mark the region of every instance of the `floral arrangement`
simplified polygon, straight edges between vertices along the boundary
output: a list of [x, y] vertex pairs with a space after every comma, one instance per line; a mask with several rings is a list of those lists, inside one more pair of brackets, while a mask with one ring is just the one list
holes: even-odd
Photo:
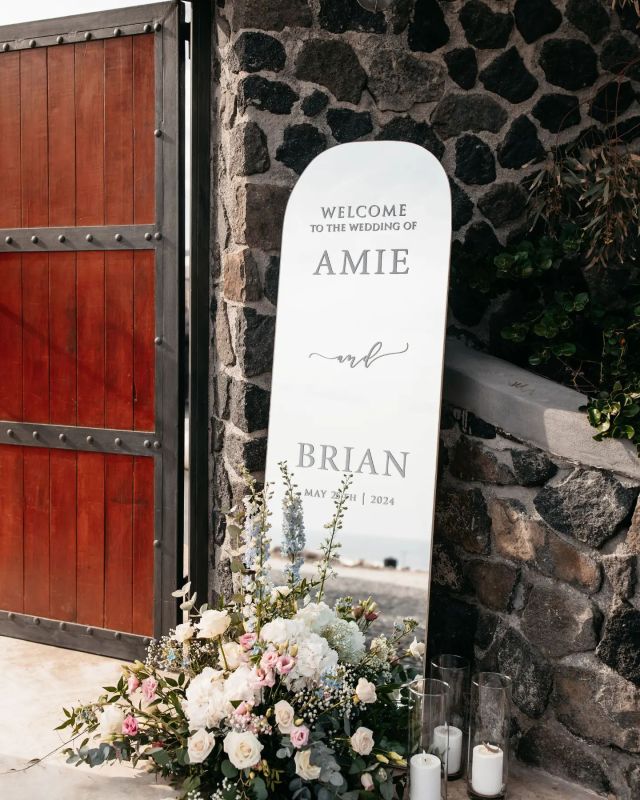
[[188, 800], [262, 800], [272, 798], [363, 800], [402, 798], [407, 778], [406, 746], [408, 717], [406, 686], [422, 665], [424, 646], [415, 639], [407, 646], [406, 641], [418, 625], [413, 618], [394, 623], [393, 634], [373, 636], [372, 628], [381, 613], [373, 599], [340, 598], [332, 608], [325, 601], [325, 588], [332, 575], [351, 477], [346, 475], [341, 484], [316, 575], [312, 579], [300, 577], [305, 538], [302, 500], [285, 463], [280, 465], [285, 488], [282, 553], [287, 556], [286, 584], [273, 585], [269, 561], [270, 539], [269, 487], [260, 491], [249, 474], [244, 472], [248, 493], [242, 505], [226, 519], [236, 594], [220, 607], [197, 606], [188, 584], [173, 595], [180, 599], [185, 621], [149, 647], [146, 661], [123, 666], [121, 678], [94, 703], [64, 710], [66, 719], [58, 728], [71, 728], [75, 747], [66, 751], [69, 763], [95, 765], [117, 761], [144, 763], [179, 789]]

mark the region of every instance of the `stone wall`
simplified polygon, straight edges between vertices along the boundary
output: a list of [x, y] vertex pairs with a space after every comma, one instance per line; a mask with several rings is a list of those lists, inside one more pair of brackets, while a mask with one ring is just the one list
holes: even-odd
[[640, 797], [640, 593], [636, 584], [640, 550], [640, 511], [637, 480], [560, 459], [521, 442], [465, 411], [446, 407], [443, 416], [430, 619], [430, 652], [462, 652], [474, 659], [477, 668], [502, 671], [513, 676], [515, 714], [513, 739], [518, 758], [623, 800]]

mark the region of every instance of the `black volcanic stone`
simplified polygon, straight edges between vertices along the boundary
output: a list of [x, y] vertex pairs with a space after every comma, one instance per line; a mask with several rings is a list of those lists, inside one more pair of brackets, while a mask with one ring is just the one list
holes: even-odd
[[234, 52], [237, 59], [239, 68], [247, 72], [257, 72], [263, 70], [279, 71], [284, 67], [286, 59], [285, 49], [277, 39], [264, 33], [256, 32], [242, 32], [234, 44]]
[[495, 180], [496, 175], [494, 158], [488, 145], [476, 136], [472, 135], [463, 135], [456, 142], [456, 162], [455, 175], [467, 184], [488, 184]]
[[526, 207], [527, 196], [524, 190], [518, 185], [514, 183], [502, 183], [494, 185], [478, 202], [478, 206], [486, 218], [497, 228], [522, 216]]
[[615, 81], [607, 84], [599, 89], [591, 104], [589, 111], [589, 115], [600, 122], [605, 123], [609, 123], [613, 121], [622, 114], [629, 108], [636, 98], [636, 94], [630, 81], [619, 82]]
[[518, 30], [527, 43], [533, 43], [542, 36], [553, 32], [559, 27], [562, 21], [562, 14], [551, 0], [517, 0], [514, 10], [515, 23]]
[[384, 14], [380, 12], [374, 13], [365, 9], [355, 0], [321, 0], [319, 17], [320, 25], [327, 30], [333, 33], [343, 33], [347, 31], [360, 31], [378, 33], [385, 33], [387, 28]]
[[541, 97], [532, 110], [532, 114], [540, 123], [542, 127], [553, 133], [557, 133], [579, 123], [581, 119], [578, 100], [575, 96], [553, 93]]
[[640, 687], [640, 611], [623, 601], [611, 613], [605, 624], [601, 641], [596, 651], [596, 655], [605, 664], [636, 685]]
[[543, 451], [532, 449], [524, 450], [511, 450], [514, 473], [519, 484], [523, 486], [537, 486], [542, 485], [552, 478], [558, 471], [557, 467]]
[[624, 73], [624, 77], [629, 77], [635, 80], [640, 80], [640, 48], [633, 44], [624, 36], [620, 34], [615, 34], [606, 40], [602, 47], [600, 58], [600, 62], [603, 68], [608, 71], [617, 74]]
[[455, 49], [446, 53], [444, 57], [450, 77], [462, 88], [466, 90], [473, 88], [477, 79], [478, 68], [475, 50], [470, 48], [463, 48]]
[[429, 607], [428, 642], [428, 652], [433, 653], [457, 653], [471, 660], [474, 658], [474, 646], [475, 634], [478, 622], [478, 608], [459, 599], [451, 597], [439, 589], [434, 588], [432, 592]]
[[628, 143], [632, 142], [640, 136], [640, 116], [634, 116], [617, 123], [610, 128], [607, 132], [608, 137], [615, 138]]
[[376, 137], [376, 140], [386, 140], [407, 141], [422, 146], [438, 158], [441, 159], [444, 153], [444, 145], [438, 137], [431, 126], [424, 122], [419, 122], [408, 116], [394, 118], [386, 123]]
[[620, 21], [620, 25], [622, 29], [633, 33], [637, 36], [640, 36], [640, 29], [637, 22], [639, 22], [637, 13], [630, 2], [623, 6], [619, 1], [616, 5], [616, 13]]
[[497, 148], [498, 161], [502, 167], [513, 169], [518, 169], [527, 164], [541, 160], [545, 156], [545, 151], [539, 139], [536, 126], [525, 116], [519, 116], [512, 124], [504, 139]]
[[454, 231], [458, 230], [468, 223], [471, 219], [473, 215], [473, 204], [469, 197], [460, 187], [456, 182], [450, 179], [452, 206], [452, 226]]
[[275, 306], [277, 306], [277, 302], [279, 282], [279, 276], [280, 260], [278, 256], [270, 256], [265, 276], [264, 287], [264, 293], [266, 298]]
[[416, 0], [414, 15], [408, 29], [408, 42], [410, 50], [418, 52], [433, 52], [446, 44], [450, 37], [450, 31], [445, 21], [443, 11], [437, 0]]
[[251, 105], [275, 114], [290, 114], [293, 104], [298, 100], [298, 94], [287, 84], [277, 81], [271, 81], [261, 76], [253, 75], [243, 79], [240, 85], [239, 93], [243, 106]]
[[531, 97], [538, 87], [538, 83], [536, 79], [526, 68], [520, 55], [515, 47], [511, 47], [492, 61], [480, 74], [480, 79], [486, 89], [503, 97], [512, 103], [519, 103]]
[[601, 0], [569, 0], [565, 13], [570, 22], [577, 28], [588, 36], [593, 43], [598, 43], [608, 31], [610, 22], [609, 15], [604, 6]]
[[301, 104], [301, 108], [304, 114], [309, 117], [313, 117], [316, 116], [324, 110], [328, 104], [329, 100], [328, 96], [319, 90], [314, 90], [310, 95], [303, 99]]
[[485, 222], [478, 222], [470, 226], [467, 230], [464, 245], [464, 251], [473, 258], [492, 258], [502, 248], [492, 228]]
[[299, 80], [308, 81], [319, 84], [330, 90], [337, 100], [357, 104], [361, 97], [367, 77], [352, 47], [340, 40], [329, 40], [311, 39], [304, 43], [296, 62], [295, 75]]
[[464, 30], [468, 42], [475, 47], [482, 49], [496, 49], [505, 47], [509, 39], [513, 25], [513, 19], [510, 13], [495, 12], [480, 0], [469, 0], [459, 13], [459, 18]]
[[283, 142], [276, 151], [276, 158], [300, 175], [307, 165], [326, 148], [326, 139], [323, 133], [309, 123], [302, 123], [297, 125], [290, 126], [285, 129]]
[[543, 657], [540, 652], [529, 643], [520, 632], [513, 628], [509, 628], [502, 639], [496, 643], [497, 657], [497, 670], [512, 677], [513, 685], [513, 700], [516, 706], [528, 716], [535, 718], [541, 717], [547, 707], [553, 684], [553, 668]]
[[590, 86], [596, 81], [598, 76], [596, 55], [592, 47], [579, 39], [551, 39], [544, 42], [540, 58], [540, 64], [549, 83], [559, 86], [567, 90], [574, 91]]
[[496, 133], [504, 126], [508, 118], [507, 113], [499, 103], [489, 96], [480, 93], [462, 94], [451, 93], [446, 95], [436, 108], [431, 119], [433, 125], [438, 134], [445, 139], [451, 138], [467, 131], [479, 132], [484, 130]]
[[327, 121], [333, 136], [339, 143], [348, 142], [356, 140], [369, 133], [373, 130], [373, 126], [370, 114], [367, 112], [356, 112], [349, 109], [335, 108], [327, 111]]

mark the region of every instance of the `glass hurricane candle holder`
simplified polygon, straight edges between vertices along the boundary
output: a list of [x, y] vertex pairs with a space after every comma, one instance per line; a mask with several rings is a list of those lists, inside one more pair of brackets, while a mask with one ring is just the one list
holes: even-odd
[[448, 727], [447, 722], [448, 686], [442, 680], [418, 678], [409, 685], [409, 739], [408, 744], [409, 766], [409, 800], [447, 800], [447, 782], [446, 761], [448, 749]]
[[469, 798], [473, 800], [500, 800], [506, 796], [508, 780], [509, 754], [509, 740], [511, 717], [511, 678], [498, 673], [481, 672], [472, 680], [470, 698], [470, 715], [467, 789]]
[[468, 725], [468, 707], [470, 672], [470, 663], [465, 657], [449, 654], [442, 654], [431, 661], [431, 677], [445, 682], [448, 686], [448, 709], [447, 713], [448, 731], [448, 747], [447, 768], [449, 781], [463, 777], [465, 771], [467, 751]]

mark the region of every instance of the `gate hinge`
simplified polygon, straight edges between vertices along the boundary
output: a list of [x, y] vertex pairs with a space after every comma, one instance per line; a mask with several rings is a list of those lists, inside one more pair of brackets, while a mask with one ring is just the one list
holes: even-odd
[[180, 25], [180, 33], [182, 41], [187, 43], [189, 48], [188, 53], [188, 57], [191, 58], [191, 23], [188, 21], [183, 21]]

